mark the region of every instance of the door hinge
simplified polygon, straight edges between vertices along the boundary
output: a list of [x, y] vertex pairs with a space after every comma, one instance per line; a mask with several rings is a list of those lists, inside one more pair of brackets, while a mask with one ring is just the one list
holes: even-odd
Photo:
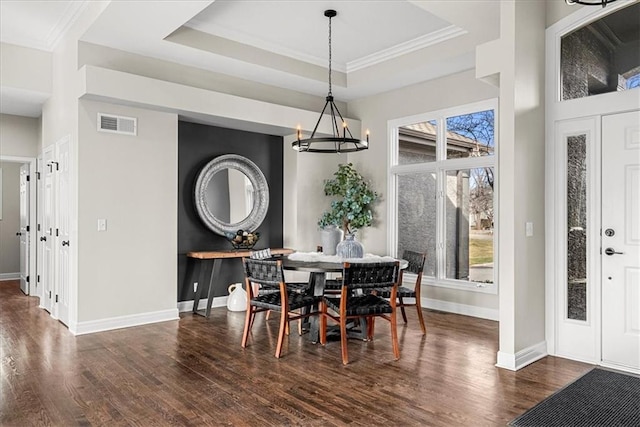
[[40, 275], [37, 275], [37, 283], [41, 282], [40, 281]]
[[39, 180], [41, 179], [41, 174], [40, 172], [36, 172], [36, 179]]
[[30, 175], [27, 175], [26, 177], [26, 181], [29, 182], [30, 180]]
[[58, 296], [56, 293], [55, 302], [58, 303]]
[[51, 300], [52, 296], [52, 291], [49, 291], [49, 297]]
[[41, 230], [41, 224], [37, 224], [37, 231], [40, 232]]
[[59, 229], [56, 228], [56, 237], [60, 236], [59, 235]]
[[29, 232], [30, 231], [30, 227], [28, 224], [26, 227], [26, 231]]
[[30, 281], [30, 276], [27, 276], [26, 278], [26, 282], [29, 283]]

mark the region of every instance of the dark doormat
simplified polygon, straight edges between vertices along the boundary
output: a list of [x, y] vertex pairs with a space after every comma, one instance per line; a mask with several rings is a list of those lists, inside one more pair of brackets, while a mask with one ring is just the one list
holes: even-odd
[[640, 427], [640, 378], [633, 376], [596, 368], [592, 370], [574, 382], [552, 395], [509, 423], [512, 427]]

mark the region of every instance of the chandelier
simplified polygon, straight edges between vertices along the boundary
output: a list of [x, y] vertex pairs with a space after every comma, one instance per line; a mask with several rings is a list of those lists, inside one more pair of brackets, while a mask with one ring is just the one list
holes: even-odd
[[614, 2], [617, 0], [565, 0], [568, 5], [573, 5], [577, 4], [589, 6], [602, 6], [603, 9], [607, 4], [609, 4]]
[[[302, 138], [301, 127], [297, 128], [297, 138], [292, 144], [292, 148], [297, 151], [304, 152], [327, 153], [349, 153], [368, 149], [369, 143], [369, 132], [367, 131], [365, 140], [354, 138], [345, 121], [334, 102], [334, 98], [332, 94], [332, 84], [331, 77], [332, 73], [331, 30], [331, 19], [337, 15], [336, 10], [325, 10], [324, 16], [329, 18], [329, 46], [328, 79], [329, 89], [326, 98], [326, 102], [318, 120], [309, 138]], [[332, 135], [327, 137], [316, 137], [316, 132], [326, 112], [329, 112], [330, 123], [332, 130]]]

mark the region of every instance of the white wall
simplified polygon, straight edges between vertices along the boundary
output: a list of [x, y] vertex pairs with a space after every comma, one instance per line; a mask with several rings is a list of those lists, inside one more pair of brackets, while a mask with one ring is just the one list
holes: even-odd
[[0, 162], [0, 167], [2, 175], [2, 204], [0, 205], [2, 209], [0, 223], [0, 279], [5, 275], [14, 275], [20, 272], [20, 241], [16, 234], [20, 229], [20, 171], [21, 163], [11, 162]]
[[40, 124], [39, 119], [4, 114], [0, 114], [0, 156], [25, 157], [37, 157], [40, 131]]
[[[498, 354], [498, 366], [516, 370], [546, 354], [544, 323], [544, 211], [544, 57], [545, 3], [530, 0], [515, 2], [501, 2], [501, 38], [498, 42], [485, 45], [477, 51], [492, 59], [478, 58], [486, 73], [490, 73], [487, 63], [493, 61], [499, 74], [500, 91], [498, 184], [500, 225], [498, 230], [499, 258], [500, 350]], [[533, 222], [535, 236], [525, 237], [525, 222]]]
[[50, 94], [52, 81], [51, 64], [52, 57], [51, 53], [40, 50], [4, 43], [2, 43], [0, 50], [0, 70], [2, 86], [44, 94]]
[[[497, 97], [499, 91], [494, 87], [477, 80], [473, 70], [471, 70], [374, 96], [349, 103], [349, 114], [360, 119], [362, 129], [370, 129], [370, 148], [366, 151], [349, 154], [349, 159], [363, 176], [371, 180], [374, 188], [381, 196], [381, 202], [376, 206], [374, 215], [375, 225], [359, 231], [358, 236], [363, 243], [366, 252], [385, 254], [388, 246], [387, 233], [388, 132], [387, 125], [389, 120], [420, 114]], [[490, 310], [498, 310], [498, 295], [461, 291], [430, 286], [425, 286], [422, 295], [427, 298], [451, 303], [468, 305]]]
[[[81, 100], [79, 114], [78, 169], [78, 321], [80, 325], [87, 322], [137, 314], [176, 310], [177, 274], [177, 115]], [[138, 118], [138, 135], [134, 137], [96, 131], [97, 112]], [[97, 219], [107, 219], [107, 231], [97, 231]]]

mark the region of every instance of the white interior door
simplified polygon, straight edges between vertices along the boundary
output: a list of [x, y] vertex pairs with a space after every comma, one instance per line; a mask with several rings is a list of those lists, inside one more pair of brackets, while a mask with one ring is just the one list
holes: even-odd
[[54, 273], [54, 252], [53, 248], [54, 232], [54, 175], [56, 168], [53, 157], [53, 146], [49, 146], [43, 153], [43, 171], [41, 178], [43, 191], [41, 209], [42, 213], [41, 231], [40, 229], [41, 257], [42, 266], [41, 273], [42, 293], [41, 306], [53, 314]]
[[29, 285], [30, 252], [29, 254], [30, 230], [29, 221], [30, 217], [29, 206], [30, 197], [29, 186], [29, 176], [30, 164], [23, 164], [20, 169], [19, 183], [20, 187], [19, 192], [20, 202], [20, 228], [18, 233], [20, 240], [20, 289], [28, 296], [30, 292]]
[[57, 164], [56, 179], [56, 217], [57, 221], [56, 234], [56, 250], [57, 254], [56, 261], [56, 313], [59, 320], [67, 326], [69, 322], [70, 292], [70, 253], [69, 249], [70, 241], [70, 142], [68, 136], [56, 143]]
[[602, 363], [640, 371], [640, 111], [603, 116], [602, 122], [602, 298]]

